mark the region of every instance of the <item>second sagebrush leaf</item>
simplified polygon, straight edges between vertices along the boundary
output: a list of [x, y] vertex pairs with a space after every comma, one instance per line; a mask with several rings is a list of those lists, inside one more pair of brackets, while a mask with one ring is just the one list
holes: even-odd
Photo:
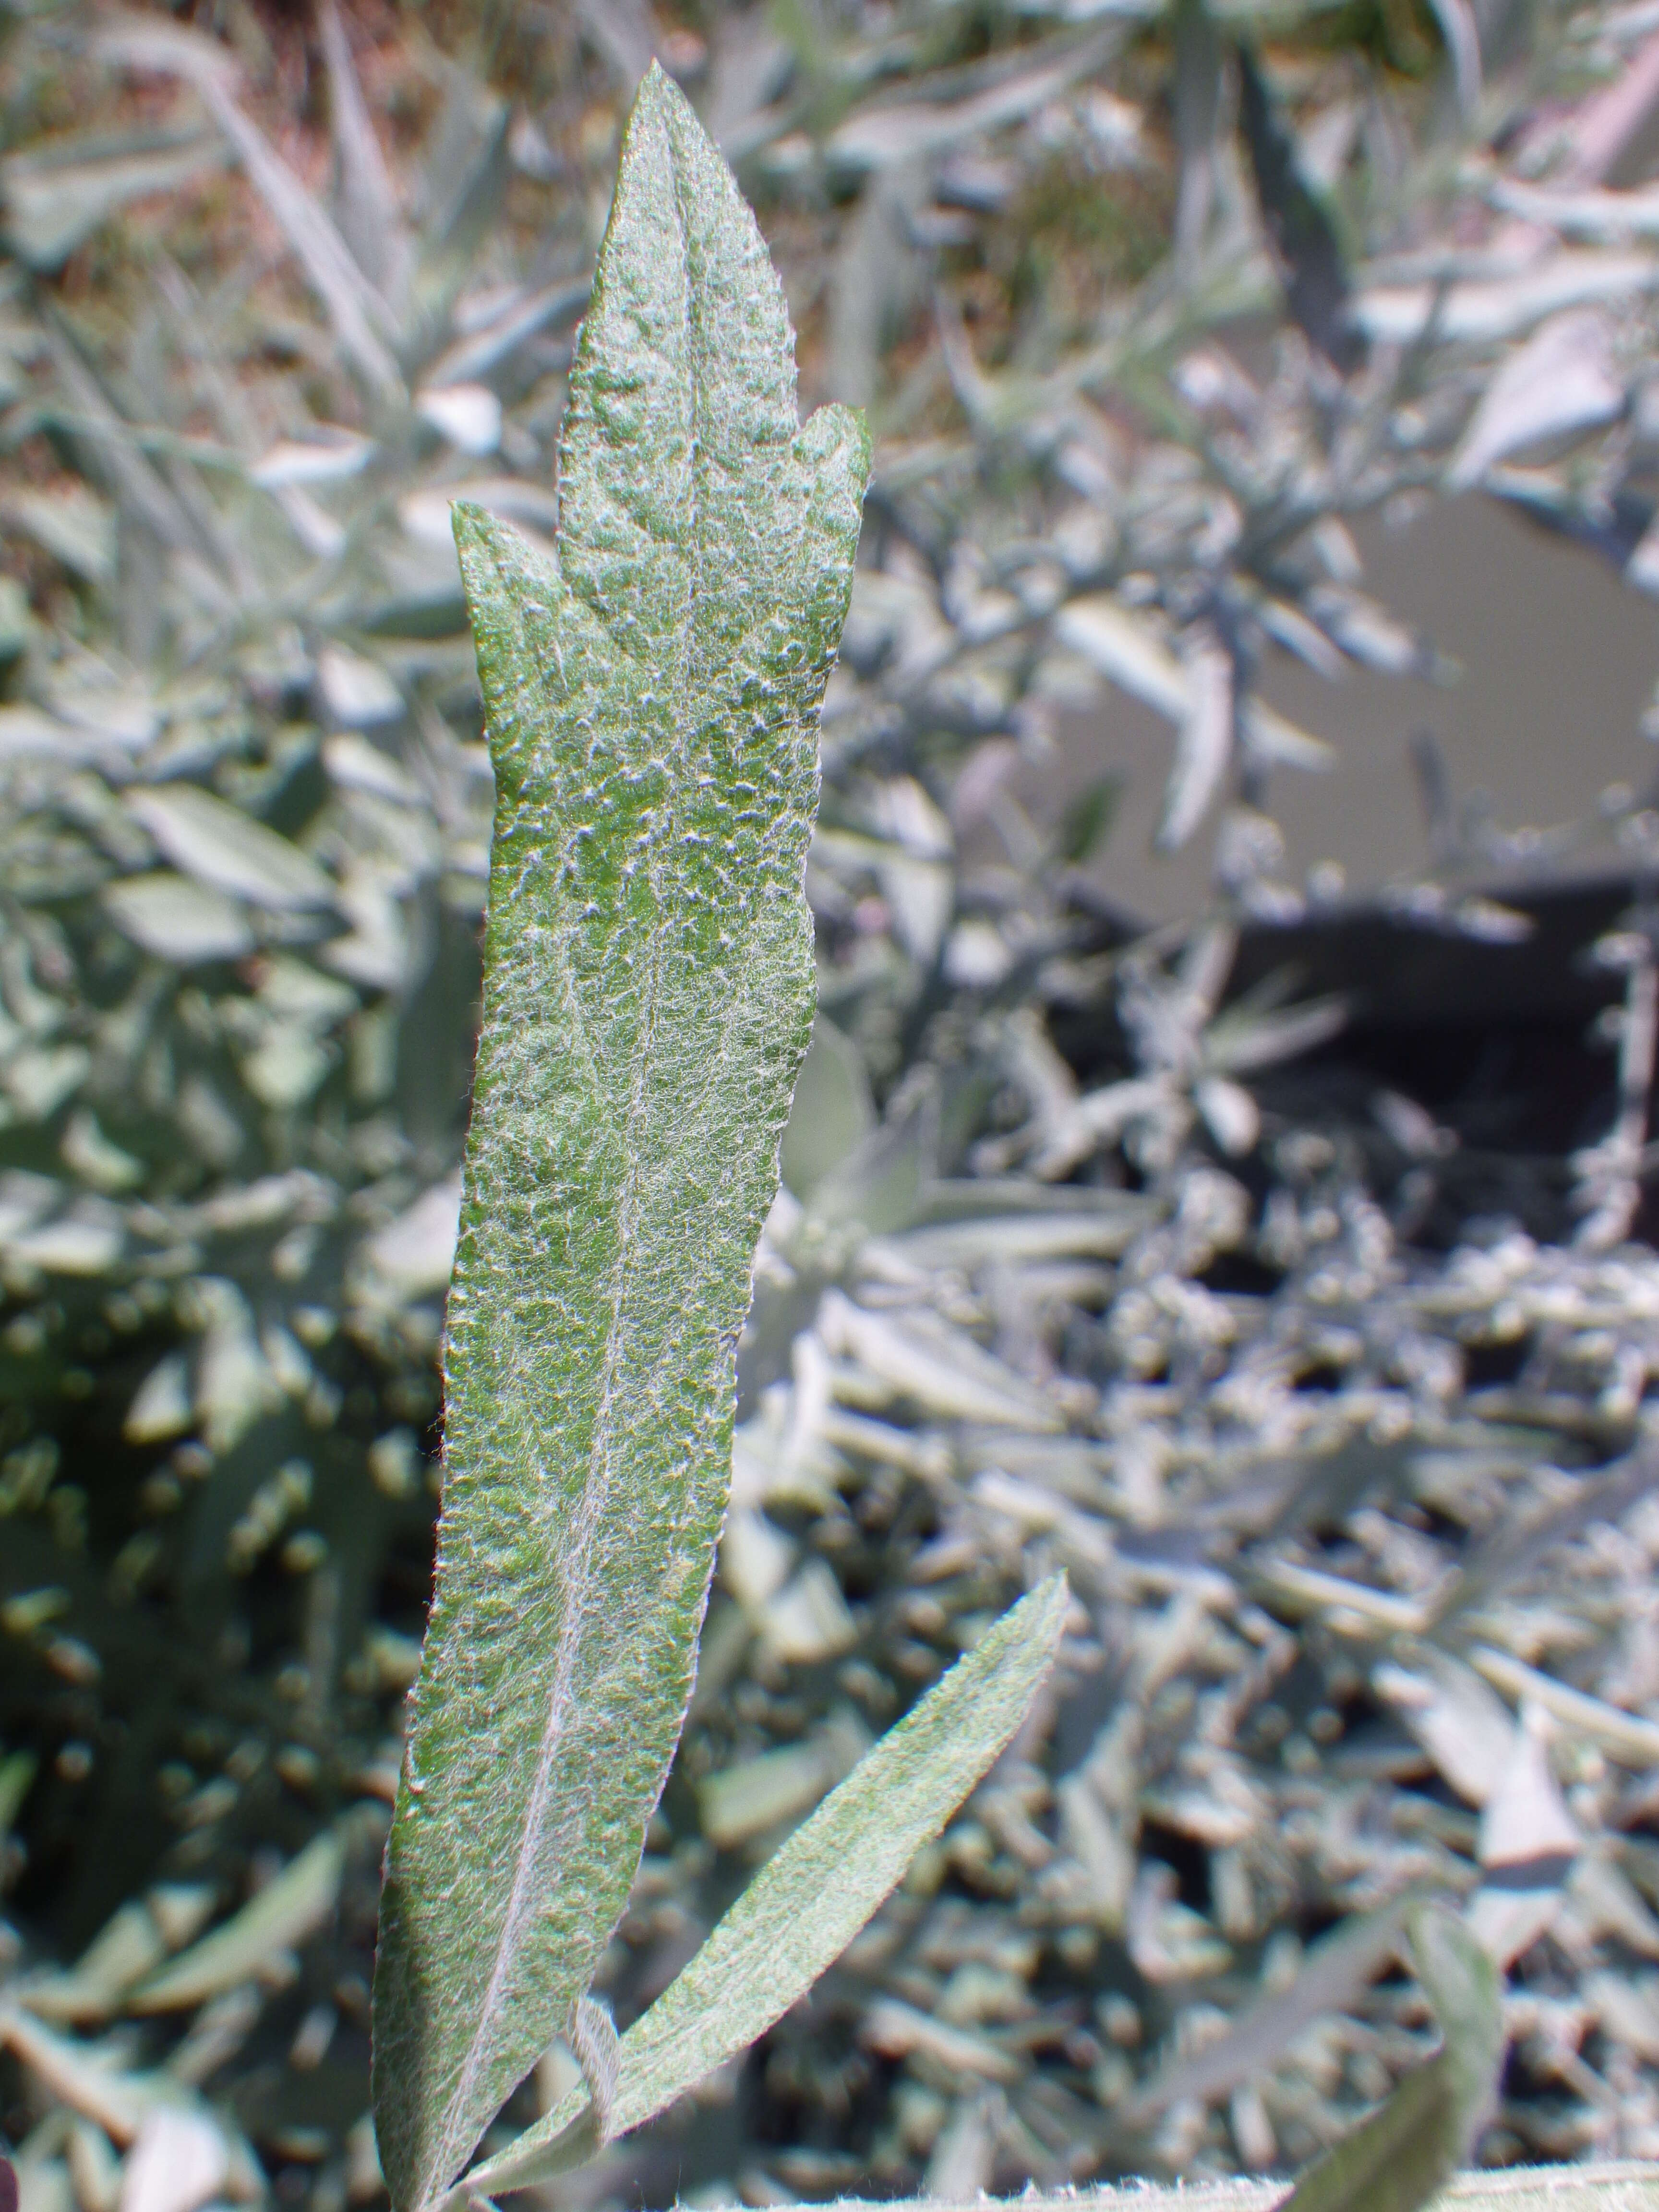
[[846, 610], [868, 451], [860, 423], [835, 408], [798, 427], [791, 336], [781, 289], [736, 186], [679, 94], [653, 69], [637, 100], [570, 392], [556, 565], [477, 509], [456, 513], [498, 786], [481, 1033], [447, 1350], [446, 1477], [438, 1577], [388, 1863], [375, 1993], [375, 2099], [381, 2158], [398, 2212], [417, 2212], [447, 2190], [495, 2112], [568, 2019], [621, 1913], [683, 1718], [729, 1473], [735, 1347], [815, 993], [804, 870], [817, 793], [816, 717]]

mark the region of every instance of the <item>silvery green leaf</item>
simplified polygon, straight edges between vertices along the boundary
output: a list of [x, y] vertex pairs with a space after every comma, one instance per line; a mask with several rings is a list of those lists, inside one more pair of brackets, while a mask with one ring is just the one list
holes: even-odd
[[[837, 1957], [901, 1878], [917, 1850], [940, 1830], [1012, 1735], [1057, 1651], [1070, 1600], [1064, 1576], [1055, 1575], [1024, 1599], [878, 1744], [768, 1862], [676, 1981], [622, 2039], [620, 2074], [606, 2132], [611, 2137], [639, 2126], [764, 2033]], [[591, 2157], [598, 2137], [585, 2090], [578, 2089], [512, 2147], [466, 2177], [467, 2194], [486, 2194], [527, 2186]]]
[[302, 911], [331, 904], [334, 885], [318, 863], [288, 840], [241, 811], [198, 786], [181, 784], [129, 793], [125, 804], [169, 860], [199, 884], [234, 897], [279, 912]]
[[557, 558], [537, 551], [476, 507], [457, 514], [498, 788], [481, 1034], [447, 1334], [445, 1491], [438, 1577], [388, 1863], [375, 1993], [377, 2120], [382, 2160], [399, 2212], [441, 2200], [500, 2106], [571, 2017], [622, 1910], [684, 1716], [729, 1473], [736, 1346], [793, 1085], [809, 1039], [814, 984], [804, 870], [817, 793], [816, 716], [845, 611], [868, 447], [855, 419], [830, 409], [799, 428], [785, 301], [753, 221], [682, 96], [653, 70], [638, 99], [570, 391]]
[[1317, 2162], [1285, 2201], [1282, 2212], [1416, 2212], [1438, 2193], [1466, 2157], [1492, 2105], [1505, 2043], [1499, 1984], [1492, 1962], [1468, 1928], [1442, 1907], [1415, 1907], [1408, 1923], [1416, 1969], [1443, 2031], [1443, 2049], [1405, 2076], [1381, 2107]]

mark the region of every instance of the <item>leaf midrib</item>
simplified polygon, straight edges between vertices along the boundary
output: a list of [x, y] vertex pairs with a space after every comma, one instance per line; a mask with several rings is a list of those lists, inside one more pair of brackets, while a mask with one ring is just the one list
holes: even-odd
[[[533, 1875], [550, 1808], [553, 1759], [569, 1717], [571, 1686], [598, 1580], [592, 1537], [603, 1518], [614, 1480], [609, 1421], [635, 1273], [634, 1244], [641, 1202], [645, 1148], [634, 1140], [641, 1127], [659, 1021], [663, 967], [659, 868], [663, 853], [677, 851], [680, 787], [671, 776], [666, 841], [653, 840], [649, 875], [653, 911], [643, 1018], [637, 1037], [623, 1132], [625, 1170], [618, 1207], [620, 1227], [599, 1393], [582, 1501], [562, 1553], [580, 1563], [566, 1585], [567, 1601], [535, 1779], [518, 1850], [512, 1887], [478, 2018], [447, 2105], [440, 2134], [441, 2166], [447, 2172], [432, 2201], [441, 2201], [473, 2147], [465, 2109], [487, 2055], [520, 1930], [535, 1910]], [[701, 569], [700, 529], [704, 459], [698, 428], [701, 354], [694, 342], [688, 345], [691, 443], [689, 590], [680, 624], [677, 697], [687, 698]], [[686, 331], [701, 339], [679, 161], [665, 118], [664, 131], [681, 252]]]

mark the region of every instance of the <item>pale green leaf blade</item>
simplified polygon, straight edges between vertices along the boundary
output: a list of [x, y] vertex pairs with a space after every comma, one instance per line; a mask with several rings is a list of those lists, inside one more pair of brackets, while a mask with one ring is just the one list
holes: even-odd
[[[823, 1803], [773, 1855], [674, 1983], [622, 2039], [620, 2075], [606, 2133], [612, 2137], [645, 2123], [733, 2054], [748, 2047], [808, 1990], [875, 1912], [923, 1844], [937, 1834], [1012, 1737], [1057, 1652], [1070, 1600], [1064, 1575], [1054, 1575], [1006, 1614], [906, 1717], [880, 1740]], [[598, 2145], [586, 2091], [579, 2088], [508, 2149], [467, 2177], [465, 2193], [487, 2195], [528, 2186], [583, 2160]]]
[[1444, 2043], [1437, 2054], [1403, 2078], [1381, 2107], [1316, 2163], [1298, 2183], [1280, 2212], [1415, 2212], [1437, 2195], [1463, 2161], [1492, 2105], [1504, 2048], [1500, 1988], [1492, 1961], [1463, 1923], [1439, 1906], [1419, 1906], [1410, 1917], [1412, 1945], [1419, 1975], [1441, 2026]]
[[637, 101], [572, 383], [556, 561], [474, 507], [456, 510], [497, 782], [484, 998], [447, 1347], [446, 1478], [438, 1578], [388, 1862], [375, 1994], [377, 2122], [382, 2161], [398, 2212], [418, 2212], [444, 2193], [496, 2110], [568, 2019], [620, 1915], [683, 1719], [729, 1474], [736, 1344], [813, 1003], [811, 933], [803, 882], [817, 791], [817, 715], [846, 609], [868, 453], [861, 424], [839, 409], [797, 427], [792, 341], [781, 290], [752, 219], [681, 95], [654, 70]]

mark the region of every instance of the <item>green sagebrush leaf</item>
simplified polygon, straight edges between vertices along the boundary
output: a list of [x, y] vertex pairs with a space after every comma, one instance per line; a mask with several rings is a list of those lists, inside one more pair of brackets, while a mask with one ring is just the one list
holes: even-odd
[[1470, 1930], [1443, 1907], [1419, 1906], [1407, 1921], [1418, 1974], [1434, 2009], [1443, 2039], [1440, 2051], [1404, 2077], [1382, 2106], [1316, 2163], [1298, 2183], [1279, 2212], [1416, 2212], [1439, 2192], [1467, 2155], [1492, 2106], [1505, 2044], [1499, 1983], [1493, 1964]]
[[1064, 1575], [1055, 1575], [1024, 1599], [882, 1740], [767, 1863], [674, 1983], [621, 2039], [617, 2083], [603, 2130], [585, 2089], [579, 2088], [507, 2150], [470, 2174], [455, 2200], [528, 2187], [590, 2159], [601, 2142], [642, 2124], [733, 2054], [748, 2047], [808, 1990], [877, 1910], [921, 1846], [937, 1834], [1013, 1735], [1057, 1651], [1070, 1599]]
[[572, 2016], [621, 1913], [684, 1717], [730, 1471], [735, 1347], [815, 994], [804, 870], [817, 793], [816, 717], [847, 608], [868, 452], [858, 419], [829, 408], [799, 428], [786, 306], [752, 217], [681, 94], [655, 70], [640, 91], [570, 388], [556, 562], [474, 507], [455, 512], [498, 787], [480, 1038], [446, 1349], [446, 1468], [436, 1586], [387, 1862], [374, 1997], [376, 2115], [381, 2159], [398, 2212], [419, 2212], [444, 2194], [500, 2106]]

